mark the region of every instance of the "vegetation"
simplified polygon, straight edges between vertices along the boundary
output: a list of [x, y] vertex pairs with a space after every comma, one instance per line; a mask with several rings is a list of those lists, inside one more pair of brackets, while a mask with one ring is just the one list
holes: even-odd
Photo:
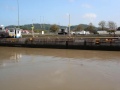
[[[34, 25], [34, 30], [50, 30], [50, 27], [53, 25], [49, 24], [36, 24], [38, 23], [32, 25]], [[29, 24], [25, 25], [21, 25], [20, 28], [24, 30], [31, 30], [32, 24]], [[11, 28], [17, 27], [19, 26], [11, 25], [6, 27]], [[58, 26], [61, 28], [65, 28], [67, 26]]]
[[[49, 24], [33, 24], [34, 26], [34, 30], [50, 30], [50, 27], [53, 25]], [[20, 28], [24, 30], [31, 30], [32, 24], [29, 24], [25, 25], [21, 25]], [[80, 24], [83, 28], [84, 29], [88, 27], [88, 25], [84, 24]], [[72, 25], [71, 28], [71, 30], [75, 30], [75, 28], [79, 25]], [[19, 26], [11, 25], [6, 27], [11, 28], [17, 27]], [[58, 28], [66, 28], [66, 26], [62, 26], [56, 25], [60, 27]]]
[[71, 30], [75, 30], [77, 26], [78, 27], [80, 25], [81, 26], [82, 26], [83, 30], [89, 26], [90, 25], [84, 24], [80, 24], [78, 25], [75, 25], [71, 26]]
[[84, 30], [91, 32], [89, 33], [97, 34], [97, 32], [95, 26], [94, 27], [92, 23], [88, 24], [90, 25]]
[[100, 26], [101, 30], [105, 30], [106, 24], [106, 22], [104, 21], [100, 21], [98, 25]]
[[[89, 25], [84, 24], [74, 25], [71, 26], [71, 31], [79, 31], [83, 30], [90, 31], [90, 33], [96, 34], [97, 32], [97, 30], [105, 30], [109, 32], [109, 34], [114, 33], [114, 35], [116, 30], [120, 30], [120, 27], [117, 28], [117, 26], [115, 22], [111, 21], [105, 22], [107, 21], [102, 20], [104, 21], [101, 21], [98, 23], [99, 27], [95, 27], [91, 22]], [[59, 28], [66, 28], [66, 26], [61, 26], [54, 24], [55, 25], [47, 24], [40, 24], [36, 23], [36, 25], [34, 22], [33, 26], [34, 24], [34, 32], [39, 33], [42, 31], [49, 32], [54, 32], [54, 33], [58, 31]], [[32, 24], [29, 24], [25, 25], [21, 25], [20, 28], [24, 30], [31, 30]], [[11, 25], [6, 27], [10, 28], [17, 27], [19, 26]]]
[[83, 27], [80, 23], [78, 26], [77, 25], [74, 31], [79, 31], [83, 30]]
[[112, 21], [108, 21], [108, 23], [104, 22], [106, 21], [102, 21], [98, 23], [100, 24], [97, 25], [99, 25], [101, 30], [106, 30], [106, 31], [110, 33], [108, 34], [112, 34], [113, 33], [115, 35], [116, 30], [118, 30], [120, 29], [118, 26], [118, 29], [117, 28], [117, 27], [116, 23]]
[[59, 29], [58, 25], [55, 24], [50, 27], [50, 31], [55, 33], [55, 31], [56, 33]]
[[120, 30], [120, 27], [118, 27], [117, 30]]
[[108, 23], [108, 27], [109, 29], [108, 30], [109, 34], [114, 33], [115, 35], [116, 27], [117, 29], [116, 23], [112, 22], [114, 21], [109, 21]]

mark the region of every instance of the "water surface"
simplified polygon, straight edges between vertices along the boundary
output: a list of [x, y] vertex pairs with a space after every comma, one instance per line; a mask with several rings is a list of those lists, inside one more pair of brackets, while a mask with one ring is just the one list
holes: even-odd
[[57, 49], [51, 49], [31, 48], [0, 47], [0, 90], [120, 90], [120, 52], [112, 51], [102, 51], [82, 50], [77, 50]]

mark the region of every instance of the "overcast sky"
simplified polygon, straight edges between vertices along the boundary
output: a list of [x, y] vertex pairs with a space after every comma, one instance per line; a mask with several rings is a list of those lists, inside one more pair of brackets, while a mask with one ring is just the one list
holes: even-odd
[[[34, 23], [48, 23], [53, 24], [68, 25], [69, 17], [68, 17], [70, 13], [70, 15], [71, 25], [84, 24], [89, 24], [91, 21], [96, 27], [101, 20], [109, 21], [113, 21], [118, 24], [116, 25], [119, 26], [120, 26], [120, 8], [119, 10], [120, 4], [120, 0], [18, 0], [19, 2], [19, 7], [20, 25], [29, 24], [33, 22]], [[0, 24], [5, 25], [17, 25], [18, 19], [18, 7], [17, 0], [0, 0]]]

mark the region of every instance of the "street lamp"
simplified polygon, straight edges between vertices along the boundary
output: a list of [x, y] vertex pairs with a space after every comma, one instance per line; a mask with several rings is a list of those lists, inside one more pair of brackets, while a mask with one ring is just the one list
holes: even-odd
[[69, 15], [69, 37], [70, 35], [70, 13]]
[[33, 19], [32, 21], [32, 28], [31, 26], [32, 30], [32, 35], [34, 38], [34, 30]]
[[19, 27], [19, 1], [17, 0], [18, 12], [18, 29]]

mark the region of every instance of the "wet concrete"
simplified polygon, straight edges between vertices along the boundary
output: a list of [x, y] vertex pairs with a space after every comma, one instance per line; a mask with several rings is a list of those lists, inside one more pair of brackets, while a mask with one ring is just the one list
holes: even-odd
[[102, 51], [82, 50], [76, 50], [56, 49], [50, 49], [30, 48], [25, 48], [5, 47], [0, 47], [0, 90], [120, 90], [120, 77], [119, 79], [120, 73], [120, 52], [118, 51]]

